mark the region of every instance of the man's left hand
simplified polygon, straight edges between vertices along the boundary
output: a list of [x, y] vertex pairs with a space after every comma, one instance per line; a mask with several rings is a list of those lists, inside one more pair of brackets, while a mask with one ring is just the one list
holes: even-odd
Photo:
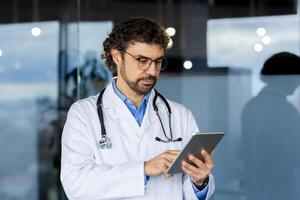
[[201, 153], [203, 160], [201, 160], [196, 157], [192, 155], [189, 155], [188, 158], [190, 162], [190, 163], [183, 161], [181, 166], [183, 171], [188, 175], [190, 176], [192, 180], [197, 186], [201, 186], [204, 182], [207, 177], [212, 170], [214, 166], [213, 160], [212, 159], [210, 155], [204, 150], [202, 150]]

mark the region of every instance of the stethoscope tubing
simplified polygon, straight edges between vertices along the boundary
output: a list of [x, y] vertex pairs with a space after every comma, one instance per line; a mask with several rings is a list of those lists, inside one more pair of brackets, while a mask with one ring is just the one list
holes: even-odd
[[[168, 102], [165, 97], [158, 93], [156, 89], [154, 89], [155, 94], [152, 102], [153, 108], [157, 115], [161, 125], [163, 131], [164, 137], [165, 135], [166, 140], [164, 140], [158, 137], [155, 137], [155, 140], [159, 142], [169, 143], [170, 142], [178, 142], [183, 141], [181, 137], [174, 140], [173, 139], [173, 135], [171, 125], [171, 115], [172, 113], [171, 108]], [[97, 100], [97, 111], [100, 124], [101, 128], [101, 138], [99, 142], [101, 148], [103, 147], [105, 148], [109, 145], [105, 143], [108, 141], [110, 142], [109, 146], [111, 147], [111, 142], [107, 136], [106, 129], [104, 124], [103, 109], [102, 110], [103, 102], [103, 95], [106, 89], [105, 87], [100, 93]], [[156, 101], [158, 97], [160, 97], [166, 106], [168, 111], [168, 117], [169, 127], [170, 137], [167, 136], [162, 120], [160, 116], [158, 108], [156, 104]]]

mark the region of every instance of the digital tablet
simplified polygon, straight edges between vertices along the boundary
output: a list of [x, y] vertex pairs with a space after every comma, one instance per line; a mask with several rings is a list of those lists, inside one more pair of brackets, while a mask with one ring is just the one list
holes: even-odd
[[192, 136], [188, 143], [186, 145], [182, 150], [177, 157], [173, 162], [170, 167], [167, 171], [167, 174], [183, 173], [181, 166], [182, 161], [184, 160], [189, 163], [191, 163], [190, 162], [187, 157], [190, 153], [198, 158], [202, 159], [201, 153], [200, 153], [202, 149], [206, 150], [210, 155], [211, 153], [224, 135], [224, 132], [205, 132], [201, 133], [199, 132]]

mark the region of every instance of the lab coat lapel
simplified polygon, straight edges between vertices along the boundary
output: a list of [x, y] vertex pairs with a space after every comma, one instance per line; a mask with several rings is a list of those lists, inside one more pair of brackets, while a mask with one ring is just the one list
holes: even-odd
[[[152, 124], [152, 123], [158, 119], [156, 113], [153, 108], [153, 101], [155, 94], [154, 90], [152, 90], [150, 95], [146, 110], [141, 126], [141, 133], [142, 133], [148, 129]], [[157, 105], [160, 104], [159, 98], [158, 98], [156, 103]]]
[[129, 110], [125, 104], [115, 93], [113, 89], [112, 84], [109, 84], [109, 85], [106, 89], [104, 97], [103, 102], [104, 109], [110, 109], [114, 110], [114, 116], [115, 120], [119, 120], [123, 123], [124, 123], [128, 124], [131, 128], [135, 128], [135, 129], [139, 128], [139, 126], [132, 114]]
[[[112, 84], [108, 84], [110, 85], [106, 88], [105, 94], [103, 98], [103, 105], [104, 109], [110, 109], [114, 110], [114, 116], [116, 120], [119, 120], [123, 122], [128, 123], [129, 126], [134, 129], [141, 134], [145, 131], [151, 126], [153, 122], [157, 120], [158, 118], [155, 111], [154, 111], [152, 103], [155, 94], [154, 90], [151, 90], [151, 92], [144, 117], [140, 128], [134, 117], [125, 104], [115, 93], [112, 88]], [[159, 98], [157, 98], [157, 102], [156, 103], [159, 108], [161, 103], [161, 102]]]

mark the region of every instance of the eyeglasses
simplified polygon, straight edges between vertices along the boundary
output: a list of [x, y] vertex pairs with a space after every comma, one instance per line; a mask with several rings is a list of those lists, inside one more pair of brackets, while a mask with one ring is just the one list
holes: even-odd
[[150, 68], [153, 62], [155, 63], [155, 68], [157, 71], [161, 71], [165, 69], [167, 66], [167, 58], [165, 57], [160, 58], [156, 60], [152, 60], [151, 58], [145, 57], [137, 57], [131, 54], [124, 50], [125, 53], [129, 55], [137, 61], [138, 61], [138, 67], [142, 70], [146, 70]]

